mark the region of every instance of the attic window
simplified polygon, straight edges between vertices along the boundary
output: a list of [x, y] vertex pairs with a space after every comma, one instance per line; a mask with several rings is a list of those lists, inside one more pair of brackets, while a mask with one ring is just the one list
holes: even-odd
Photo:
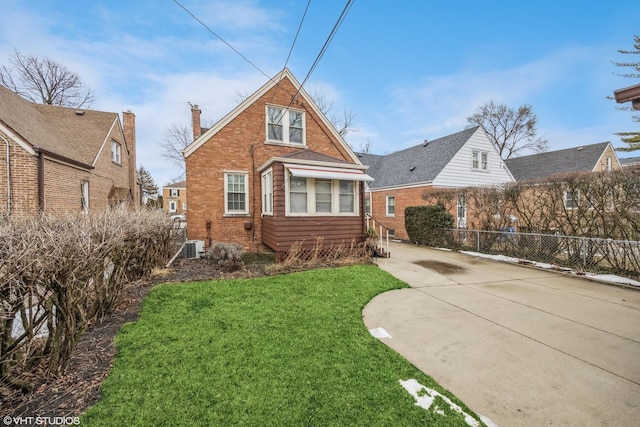
[[121, 146], [118, 142], [114, 141], [113, 140], [111, 145], [112, 153], [112, 162], [117, 164], [120, 165], [121, 163]]
[[267, 142], [296, 145], [305, 145], [305, 115], [303, 111], [289, 110], [273, 106], [267, 106]]

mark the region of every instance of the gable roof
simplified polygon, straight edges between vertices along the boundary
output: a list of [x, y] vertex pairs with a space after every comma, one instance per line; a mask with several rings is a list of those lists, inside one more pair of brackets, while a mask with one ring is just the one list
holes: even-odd
[[589, 172], [593, 171], [597, 163], [605, 150], [611, 144], [608, 142], [594, 144], [560, 150], [541, 153], [518, 157], [505, 160], [507, 166], [517, 181], [539, 179], [560, 173], [576, 172], [580, 171]]
[[465, 130], [393, 153], [386, 155], [375, 155], [364, 153], [357, 153], [362, 163], [369, 166], [368, 173], [376, 180], [369, 185], [372, 189], [387, 187], [421, 183], [430, 183], [435, 179], [456, 154], [479, 128], [479, 125]]
[[309, 106], [350, 156], [354, 163], [361, 164], [358, 158], [343, 138], [322, 112], [289, 70], [285, 67], [281, 72], [268, 81], [260, 88], [225, 116], [221, 119], [183, 150], [184, 157], [187, 158], [206, 142], [267, 92], [277, 85], [283, 79], [287, 78], [304, 99]]
[[20, 138], [22, 143], [33, 149], [40, 149], [88, 166], [93, 166], [97, 156], [114, 126], [119, 126], [119, 115], [115, 113], [90, 110], [81, 110], [66, 107], [37, 104], [28, 101], [0, 84], [0, 123], [4, 124], [10, 131]]
[[164, 186], [161, 188], [173, 188], [186, 189], [186, 181], [178, 181], [180, 182], [175, 182]]

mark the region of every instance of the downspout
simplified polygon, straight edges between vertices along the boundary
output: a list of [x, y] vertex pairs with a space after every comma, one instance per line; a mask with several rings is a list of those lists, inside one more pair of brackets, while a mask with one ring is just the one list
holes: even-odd
[[8, 140], [4, 136], [0, 135], [0, 136], [4, 141], [6, 145], [6, 153], [7, 175], [7, 217], [11, 214], [12, 207], [11, 194], [11, 172], [10, 149], [10, 145]]
[[44, 154], [41, 149], [37, 149], [38, 155], [38, 209], [40, 213], [44, 212], [45, 199], [44, 192]]

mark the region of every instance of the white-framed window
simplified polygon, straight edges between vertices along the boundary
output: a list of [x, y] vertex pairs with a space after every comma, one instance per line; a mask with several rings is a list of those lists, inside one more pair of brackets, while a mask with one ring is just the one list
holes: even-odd
[[273, 177], [272, 170], [270, 169], [262, 173], [262, 215], [273, 215]]
[[267, 141], [274, 143], [280, 143], [298, 145], [305, 145], [305, 116], [304, 112], [295, 110], [288, 110], [281, 107], [271, 106], [267, 106], [266, 114], [267, 118], [266, 122], [267, 126], [266, 133], [267, 137]]
[[115, 141], [112, 141], [111, 145], [112, 157], [112, 162], [117, 164], [120, 165], [121, 163], [121, 144]]
[[89, 182], [87, 181], [81, 181], [81, 210], [84, 214], [89, 212]]
[[169, 196], [172, 197], [179, 197], [180, 193], [179, 189], [176, 189], [173, 188], [169, 189]]
[[563, 202], [566, 209], [574, 209], [579, 207], [580, 195], [579, 190], [565, 190], [563, 196]]
[[173, 213], [177, 212], [177, 202], [175, 201], [169, 201], [169, 212]]
[[386, 196], [386, 216], [395, 216], [395, 197], [393, 196]]
[[287, 215], [294, 216], [321, 216], [358, 215], [358, 203], [357, 192], [359, 187], [357, 181], [330, 179], [310, 178], [290, 176], [288, 181], [286, 197]]
[[187, 202], [183, 202], [182, 206], [182, 210], [185, 211], [187, 211]]
[[366, 216], [367, 215], [371, 215], [371, 201], [369, 197], [368, 197], [364, 199], [364, 204], [365, 204], [364, 208]]
[[607, 156], [606, 159], [606, 171], [609, 172], [612, 170], [612, 158], [611, 156]]
[[315, 200], [316, 208], [316, 213], [320, 214], [322, 213], [331, 214], [333, 210], [332, 207], [332, 181], [328, 179], [315, 179], [315, 190], [316, 196]]
[[244, 172], [226, 172], [224, 175], [224, 185], [225, 189], [224, 198], [225, 214], [230, 215], [246, 215], [249, 211], [248, 186], [248, 173]]
[[471, 165], [473, 170], [488, 171], [488, 152], [477, 150], [473, 150], [472, 153]]

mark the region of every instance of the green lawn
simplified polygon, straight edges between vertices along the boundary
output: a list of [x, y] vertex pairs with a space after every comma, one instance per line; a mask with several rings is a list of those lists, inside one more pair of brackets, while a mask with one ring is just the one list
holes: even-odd
[[164, 426], [226, 426], [230, 425], [281, 426], [441, 426], [466, 425], [463, 416], [453, 411], [439, 396], [429, 411], [415, 405], [416, 400], [398, 383], [411, 378], [450, 397], [466, 411], [472, 414], [463, 404], [408, 362], [369, 334], [361, 318], [362, 308], [378, 293], [407, 286], [402, 282], [372, 265], [317, 270], [272, 277], [162, 285], [154, 288], [144, 302], [140, 320], [124, 327], [116, 337], [117, 353], [113, 368], [103, 387], [103, 398], [81, 418], [81, 425]]

